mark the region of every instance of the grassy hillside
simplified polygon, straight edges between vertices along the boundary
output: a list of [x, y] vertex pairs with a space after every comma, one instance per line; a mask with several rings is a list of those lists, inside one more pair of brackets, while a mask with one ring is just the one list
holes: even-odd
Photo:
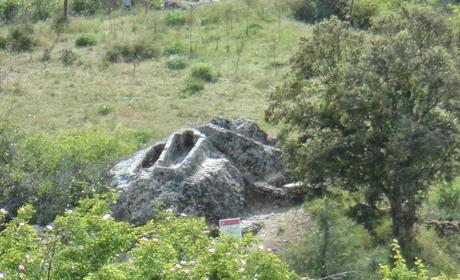
[[[201, 123], [216, 115], [232, 116], [245, 115], [263, 124], [263, 112], [266, 107], [266, 95], [283, 77], [289, 57], [297, 47], [299, 38], [308, 32], [308, 27], [290, 19], [288, 10], [275, 6], [273, 1], [255, 1], [248, 7], [245, 0], [210, 5], [205, 5], [186, 11], [173, 12], [163, 11], [153, 11], [146, 13], [140, 10], [97, 15], [89, 18], [79, 17], [71, 18], [68, 24], [57, 28], [54, 21], [43, 22], [33, 25], [33, 37], [38, 44], [32, 51], [19, 53], [0, 49], [0, 116], [9, 120], [30, 131], [56, 131], [98, 123], [103, 123], [112, 126], [119, 124], [132, 128], [149, 128], [163, 136], [179, 127]], [[126, 63], [112, 63], [106, 59], [107, 51], [121, 44], [133, 44], [153, 48], [153, 58]], [[216, 82], [205, 83], [205, 89], [199, 93], [183, 92], [190, 78], [192, 65], [203, 62], [212, 66], [219, 76]], [[179, 52], [186, 67], [180, 70], [169, 69], [167, 65], [170, 52]], [[76, 47], [75, 43], [78, 36], [85, 33], [94, 35], [97, 45], [88, 47]], [[5, 38], [12, 26], [2, 26], [0, 32]], [[70, 62], [63, 62], [63, 56], [70, 58]]]

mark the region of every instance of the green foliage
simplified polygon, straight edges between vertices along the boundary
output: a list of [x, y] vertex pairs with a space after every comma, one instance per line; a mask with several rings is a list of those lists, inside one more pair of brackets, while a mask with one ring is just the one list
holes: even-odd
[[174, 55], [178, 55], [185, 54], [186, 52], [186, 48], [183, 44], [179, 42], [175, 42], [175, 43], [170, 45], [166, 47], [164, 51], [165, 55], [170, 55], [168, 56]]
[[378, 15], [382, 11], [382, 7], [383, 3], [381, 1], [369, 0], [354, 0], [354, 4], [352, 8], [349, 4], [345, 12], [350, 16], [350, 21], [356, 26], [363, 28], [367, 28], [371, 26], [371, 22], [372, 18]]
[[194, 79], [190, 79], [186, 81], [186, 83], [184, 89], [182, 90], [183, 96], [184, 97], [197, 94], [198, 93], [205, 89], [205, 84], [203, 81]]
[[94, 34], [84, 33], [86, 34], [80, 34], [77, 38], [75, 44], [76, 46], [81, 47], [93, 46], [97, 44], [96, 38]]
[[429, 277], [428, 272], [425, 266], [421, 260], [417, 259], [414, 265], [414, 269], [410, 269], [407, 265], [406, 262], [401, 253], [401, 249], [397, 241], [398, 240], [393, 240], [392, 246], [393, 256], [393, 260], [394, 262], [392, 268], [388, 265], [380, 265], [380, 273], [382, 277], [381, 280], [444, 280], [453, 279], [446, 276], [442, 274], [436, 277]]
[[0, 3], [0, 18], [3, 22], [8, 23], [12, 23], [15, 19], [19, 13], [20, 7], [21, 7], [18, 1], [14, 0], [7, 0]]
[[61, 8], [61, 1], [57, 0], [39, 1], [41, 0], [4, 0], [0, 2], [0, 21], [7, 23], [13, 23], [16, 21], [22, 20], [29, 21], [44, 20], [48, 18], [59, 8]]
[[6, 279], [26, 278], [59, 280], [82, 279], [90, 280], [121, 279], [141, 280], [146, 279], [207, 279], [251, 280], [256, 278], [278, 280], [299, 279], [274, 255], [262, 250], [249, 249], [253, 246], [252, 237], [241, 240], [208, 237], [209, 229], [204, 220], [187, 217], [177, 217], [171, 213], [159, 213], [157, 218], [143, 226], [134, 228], [126, 223], [115, 221], [111, 216], [109, 205], [113, 203], [115, 198], [110, 192], [103, 197], [82, 201], [77, 209], [68, 211], [38, 233], [28, 222], [33, 214], [33, 210], [28, 206], [20, 210], [17, 218], [3, 225], [5, 229], [0, 233], [0, 271]]
[[96, 12], [100, 7], [99, 1], [95, 0], [72, 0], [70, 5], [71, 9], [75, 14], [80, 15], [86, 15], [86, 16], [95, 14]]
[[193, 78], [201, 80], [207, 82], [213, 82], [217, 81], [218, 77], [218, 74], [210, 64], [204, 63], [198, 63], [193, 65], [191, 71], [191, 75]]
[[114, 63], [121, 62], [127, 62], [140, 61], [154, 58], [160, 56], [161, 51], [156, 47], [150, 43], [146, 41], [140, 41], [130, 44], [126, 43], [122, 44], [117, 44], [111, 47], [106, 53], [106, 59], [110, 62]]
[[97, 109], [97, 112], [98, 114], [103, 116], [107, 115], [113, 111], [113, 108], [109, 105], [111, 104], [106, 103], [102, 103], [101, 105], [100, 103]]
[[7, 39], [5, 37], [1, 36], [0, 37], [0, 49], [6, 49], [7, 45]]
[[165, 20], [166, 25], [171, 26], [184, 26], [187, 22], [187, 17], [185, 13], [181, 12], [170, 12], [166, 15]]
[[187, 66], [187, 62], [185, 57], [183, 56], [177, 55], [173, 55], [169, 57], [167, 62], [167, 66], [169, 69], [178, 70], [183, 69]]
[[63, 212], [66, 208], [74, 206], [82, 198], [91, 197], [96, 193], [106, 190], [103, 178], [105, 177], [104, 170], [117, 159], [131, 152], [152, 138], [152, 133], [129, 131], [119, 128], [113, 131], [100, 127], [69, 131], [55, 136], [49, 136], [41, 134], [25, 135], [7, 126], [0, 130], [4, 142], [0, 144], [4, 156], [0, 163], [0, 205], [14, 215], [17, 209], [25, 203], [32, 203], [37, 211], [33, 221], [40, 224], [45, 224], [49, 222], [57, 215]]
[[300, 246], [296, 245], [283, 254], [286, 261], [298, 274], [306, 274], [316, 279], [343, 272], [353, 272], [340, 278], [342, 279], [373, 279], [378, 269], [378, 264], [386, 261], [388, 254], [387, 250], [375, 247], [368, 232], [361, 226], [352, 221], [345, 216], [346, 207], [340, 199], [325, 198], [308, 202], [307, 211], [313, 214], [314, 220], [314, 229], [309, 233], [305, 243]]
[[77, 58], [75, 54], [72, 49], [66, 49], [68, 48], [61, 50], [61, 59], [62, 63], [66, 66], [69, 66], [73, 64]]
[[289, 2], [289, 5], [294, 14], [294, 17], [299, 20], [307, 22], [313, 22], [319, 20], [330, 18], [332, 16], [338, 16], [340, 17], [344, 15], [347, 5], [348, 1], [342, 0], [295, 0]]
[[440, 210], [444, 216], [459, 217], [460, 215], [460, 178], [457, 178], [452, 182], [439, 185], [436, 193], [437, 199], [437, 205]]
[[29, 28], [28, 26], [20, 26], [16, 27], [10, 28], [7, 39], [8, 43], [7, 44], [10, 48], [12, 51], [19, 52], [31, 51], [36, 44], [36, 43], [33, 37], [33, 28]]
[[449, 276], [460, 274], [460, 268], [458, 264], [460, 260], [460, 256], [455, 248], [460, 243], [460, 236], [455, 234], [448, 236], [440, 237], [434, 229], [428, 229], [424, 227], [417, 228], [417, 245], [412, 255], [416, 255], [420, 258], [423, 259], [424, 265], [429, 272], [430, 276], [444, 273]]
[[413, 231], [418, 209], [423, 201], [429, 186], [445, 176], [449, 178], [456, 169], [455, 160], [458, 156], [457, 124], [458, 96], [456, 89], [460, 84], [455, 54], [449, 42], [451, 34], [445, 19], [430, 7], [409, 6], [396, 13], [386, 15], [376, 20], [372, 35], [350, 29], [349, 25], [336, 19], [323, 22], [314, 27], [312, 36], [302, 40], [300, 51], [292, 58], [292, 70], [287, 81], [270, 94], [270, 104], [265, 116], [273, 124], [285, 124], [280, 137], [289, 166], [299, 178], [307, 179], [314, 183], [332, 182], [351, 192], [362, 190], [369, 205], [374, 207], [384, 200], [390, 204], [393, 236], [399, 240], [404, 249], [413, 239]]

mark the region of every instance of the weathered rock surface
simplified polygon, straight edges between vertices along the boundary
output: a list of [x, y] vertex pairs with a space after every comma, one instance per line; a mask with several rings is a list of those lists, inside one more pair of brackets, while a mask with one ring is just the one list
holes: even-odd
[[114, 213], [117, 217], [136, 224], [144, 223], [153, 217], [156, 211], [167, 208], [193, 215], [206, 217], [211, 222], [223, 218], [248, 216], [257, 206], [270, 204], [274, 206], [291, 205], [302, 198], [302, 186], [298, 184], [289, 184], [281, 158], [281, 151], [270, 144], [266, 134], [253, 122], [244, 118], [229, 120], [218, 117], [201, 127], [190, 129], [183, 129], [174, 133], [166, 140], [137, 153], [130, 159], [120, 162], [111, 170], [112, 184], [119, 192], [119, 201], [114, 207]]

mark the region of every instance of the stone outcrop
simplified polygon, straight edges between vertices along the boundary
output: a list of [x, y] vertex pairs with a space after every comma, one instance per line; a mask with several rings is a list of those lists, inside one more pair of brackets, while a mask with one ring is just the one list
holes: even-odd
[[440, 237], [448, 237], [453, 235], [460, 234], [460, 220], [451, 218], [450, 219], [442, 220], [438, 220], [426, 221], [425, 223], [427, 227], [432, 228], [437, 232]]
[[172, 134], [169, 138], [135, 154], [132, 158], [118, 163], [111, 171], [112, 184], [119, 191], [119, 200], [114, 207], [114, 214], [119, 218], [137, 224], [144, 223], [153, 217], [156, 211], [167, 208], [171, 208], [178, 212], [205, 217], [212, 222], [222, 218], [243, 217], [250, 214], [254, 208], [264, 204], [277, 205], [290, 205], [302, 198], [302, 186], [298, 184], [289, 184], [281, 158], [281, 151], [270, 143], [266, 134], [253, 122], [244, 118], [229, 120], [217, 117], [201, 127], [180, 130]]

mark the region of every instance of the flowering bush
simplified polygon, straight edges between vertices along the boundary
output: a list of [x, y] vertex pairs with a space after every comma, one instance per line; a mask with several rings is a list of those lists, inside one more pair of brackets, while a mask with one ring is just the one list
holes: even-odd
[[[449, 280], [445, 275], [441, 275], [437, 277], [430, 278], [427, 274], [428, 273], [422, 261], [418, 259], [415, 262], [415, 269], [411, 269], [407, 267], [406, 262], [400, 251], [400, 247], [397, 241], [395, 239], [392, 244], [392, 247], [394, 263], [392, 267], [385, 265], [380, 265], [380, 272], [382, 276], [382, 280], [445, 280]], [[451, 279], [452, 280], [456, 279]]]
[[4, 222], [5, 210], [0, 211], [0, 251], [0, 277], [7, 279], [84, 279], [88, 280], [161, 279], [173, 280], [192, 279], [271, 279], [276, 280], [299, 279], [294, 273], [290, 272], [287, 266], [271, 253], [261, 249], [254, 249], [254, 239], [250, 236], [240, 240], [219, 237], [215, 238], [209, 236], [210, 230], [203, 219], [198, 219], [182, 215], [178, 217], [170, 212], [160, 213], [156, 219], [141, 227], [133, 227], [124, 222], [117, 221], [112, 218], [109, 206], [116, 199], [112, 192], [96, 198], [83, 200], [75, 211], [68, 210], [61, 216], [57, 217], [53, 223], [40, 228], [29, 225], [33, 212], [31, 205], [20, 209], [16, 218], [8, 222]]

